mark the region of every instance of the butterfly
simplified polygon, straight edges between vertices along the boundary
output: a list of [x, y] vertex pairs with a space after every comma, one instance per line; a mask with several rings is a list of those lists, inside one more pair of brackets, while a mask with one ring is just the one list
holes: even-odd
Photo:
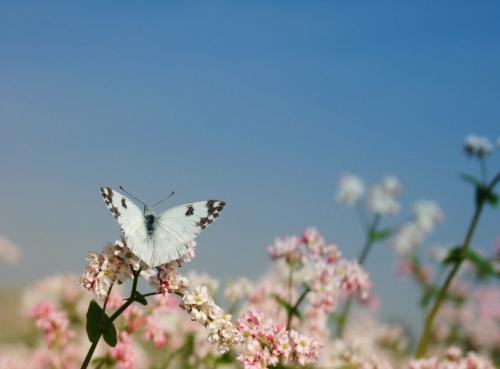
[[[215, 221], [225, 206], [225, 201], [213, 200], [194, 202], [173, 207], [158, 215], [154, 212], [154, 206], [150, 207], [143, 203], [144, 207], [142, 210], [126, 196], [108, 187], [101, 187], [101, 193], [106, 205], [117, 221], [123, 233], [124, 239], [127, 245], [132, 251], [136, 255], [150, 267], [155, 267], [181, 258], [188, 252], [188, 246], [202, 230]], [[141, 201], [129, 194], [135, 199]]]

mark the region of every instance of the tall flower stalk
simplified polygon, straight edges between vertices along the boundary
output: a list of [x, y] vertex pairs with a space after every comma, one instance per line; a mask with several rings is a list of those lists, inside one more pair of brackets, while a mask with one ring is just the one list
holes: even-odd
[[453, 265], [437, 295], [433, 306], [428, 313], [425, 320], [423, 332], [418, 345], [416, 353], [417, 358], [423, 357], [426, 353], [430, 341], [434, 320], [441, 306], [447, 297], [450, 286], [453, 280], [460, 268], [464, 260], [466, 260], [468, 252], [482, 212], [485, 204], [489, 202], [497, 203], [498, 199], [493, 191], [500, 180], [500, 171], [489, 184], [476, 183], [476, 194], [475, 209], [463, 242], [455, 255], [451, 260]]

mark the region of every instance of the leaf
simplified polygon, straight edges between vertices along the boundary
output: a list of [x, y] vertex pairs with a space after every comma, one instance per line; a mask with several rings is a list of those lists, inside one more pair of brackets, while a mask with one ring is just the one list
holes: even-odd
[[137, 291], [135, 291], [134, 294], [134, 301], [135, 301], [143, 305], [147, 305], [148, 303], [146, 299], [142, 294]]
[[383, 241], [390, 237], [392, 235], [393, 231], [392, 229], [384, 229], [386, 230], [373, 231], [370, 235], [370, 239], [374, 242], [378, 242]]
[[462, 180], [475, 186], [476, 187], [482, 186], [482, 181], [475, 177], [471, 175], [467, 174], [461, 174], [460, 176]]
[[103, 333], [103, 337], [105, 342], [112, 347], [115, 347], [117, 343], [117, 333], [116, 329], [114, 325], [109, 319], [107, 316], [107, 320]]
[[478, 277], [482, 278], [493, 275], [498, 274], [493, 265], [489, 260], [478, 254], [472, 250], [468, 250], [467, 255], [466, 253], [465, 259], [469, 261], [472, 265], [473, 264], [477, 271]]
[[278, 303], [284, 307], [287, 312], [287, 315], [292, 316], [296, 316], [300, 319], [302, 319], [302, 317], [300, 311], [295, 307], [290, 304], [290, 303], [279, 296], [275, 295], [275, 297]]
[[454, 264], [458, 262], [463, 258], [461, 250], [461, 246], [456, 246], [450, 250], [447, 256], [442, 262], [444, 264]]
[[92, 300], [89, 305], [89, 307], [86, 315], [87, 319], [86, 326], [86, 330], [88, 337], [91, 342], [95, 342], [100, 339], [101, 332], [101, 328], [102, 320], [105, 315], [102, 309], [96, 301]]

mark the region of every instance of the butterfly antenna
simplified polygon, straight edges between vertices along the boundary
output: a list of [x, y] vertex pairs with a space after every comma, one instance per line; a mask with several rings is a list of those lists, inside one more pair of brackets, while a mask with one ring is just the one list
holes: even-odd
[[153, 205], [153, 208], [165, 201], [171, 197], [175, 194], [175, 191], [172, 191], [170, 195], [169, 195], [165, 198]]
[[134, 199], [146, 207], [147, 207], [147, 205], [136, 197], [130, 193], [125, 190], [122, 186], [119, 186], [120, 190], [124, 192], [126, 194]]

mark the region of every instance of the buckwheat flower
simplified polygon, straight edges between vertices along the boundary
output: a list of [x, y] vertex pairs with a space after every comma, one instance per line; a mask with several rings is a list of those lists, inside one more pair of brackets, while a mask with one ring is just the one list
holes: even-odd
[[231, 322], [231, 316], [225, 313], [222, 308], [215, 304], [209, 293], [207, 288], [203, 286], [199, 286], [192, 291], [185, 292], [182, 298], [181, 308], [189, 312], [193, 320], [205, 326], [209, 330], [208, 340], [210, 343], [217, 344], [218, 352], [222, 354], [228, 351], [230, 347], [240, 342], [239, 334]]
[[302, 335], [292, 329], [290, 332], [290, 337], [293, 343], [293, 353], [296, 358], [296, 361], [302, 366], [313, 363], [317, 361], [319, 356], [319, 351], [322, 346], [320, 342], [316, 341], [309, 337]]
[[130, 278], [132, 269], [137, 270], [141, 264], [140, 260], [130, 250], [126, 245], [119, 241], [114, 242], [116, 243], [106, 245], [101, 254], [94, 253], [90, 253], [87, 259], [87, 265], [83, 275], [80, 280], [80, 286], [92, 292], [99, 298], [106, 297], [111, 283], [121, 283]]
[[123, 315], [125, 323], [126, 331], [131, 334], [143, 328], [146, 322], [146, 319], [144, 311], [142, 308], [136, 305], [131, 305], [124, 311]]
[[165, 331], [162, 327], [158, 322], [156, 318], [151, 316], [147, 316], [145, 322], [143, 337], [146, 341], [152, 341], [158, 349], [162, 348], [166, 345], [167, 341], [167, 335]]
[[339, 203], [343, 205], [350, 206], [354, 205], [363, 195], [365, 191], [363, 181], [357, 176], [348, 174], [341, 176], [339, 183], [339, 187], [337, 193], [336, 198]]
[[19, 261], [21, 254], [19, 247], [14, 244], [5, 237], [0, 236], [0, 264], [4, 264], [13, 266]]
[[485, 137], [482, 137], [474, 135], [470, 135], [466, 137], [464, 147], [466, 154], [472, 157], [476, 157], [481, 158], [485, 157], [490, 154], [493, 149], [493, 145], [489, 139]]
[[110, 348], [110, 355], [112, 359], [115, 363], [119, 369], [133, 369], [135, 366], [135, 357], [133, 345], [131, 338], [127, 332], [124, 331], [119, 334], [118, 338], [118, 342], [115, 347]]
[[402, 188], [401, 184], [399, 180], [396, 176], [386, 176], [382, 181], [381, 185], [386, 191], [394, 196], [396, 196], [400, 195]]
[[283, 258], [290, 264], [296, 265], [297, 264], [301, 264], [303, 259], [303, 255], [300, 249], [301, 245], [301, 240], [296, 237], [287, 237], [282, 239], [276, 239], [274, 244], [268, 247], [267, 251], [270, 257], [274, 260], [278, 259]]
[[185, 289], [189, 286], [189, 280], [177, 271], [178, 266], [176, 262], [172, 262], [167, 264], [152, 268], [144, 272], [144, 276], [149, 282], [152, 288], [156, 291], [165, 295], [171, 293], [177, 293], [182, 294]]
[[412, 222], [408, 222], [402, 226], [393, 238], [392, 245], [395, 251], [404, 256], [409, 256], [417, 247], [421, 245], [425, 238], [425, 234], [420, 227], [416, 223]]
[[451, 347], [446, 350], [444, 357], [434, 357], [415, 360], [411, 360], [408, 364], [405, 369], [493, 369], [494, 365], [489, 359], [474, 352], [470, 352], [464, 357], [461, 350], [457, 347]]
[[376, 214], [381, 215], [394, 215], [398, 212], [400, 207], [395, 198], [396, 196], [394, 192], [389, 191], [385, 185], [378, 184], [371, 187], [369, 193], [368, 200], [368, 204], [371, 211]]
[[33, 308], [30, 313], [30, 316], [35, 319], [37, 327], [44, 333], [44, 338], [47, 345], [50, 348], [55, 345], [63, 346], [67, 344], [69, 340], [74, 334], [69, 329], [69, 322], [65, 312], [57, 310], [53, 304], [47, 303], [41, 303]]
[[436, 225], [442, 221], [443, 217], [443, 212], [437, 203], [427, 200], [420, 200], [414, 204], [413, 209], [413, 215], [416, 223], [426, 234], [432, 231]]
[[239, 277], [239, 278], [233, 281], [229, 282], [225, 290], [224, 295], [226, 300], [230, 303], [234, 303], [237, 301], [248, 297], [252, 291], [253, 286], [251, 282], [247, 279], [243, 277]]
[[343, 292], [348, 294], [357, 293], [361, 299], [367, 298], [372, 287], [372, 283], [369, 276], [357, 262], [353, 262], [342, 260], [336, 265], [335, 275], [340, 279], [340, 286]]
[[186, 276], [189, 281], [190, 285], [197, 286], [206, 286], [211, 296], [215, 296], [217, 292], [219, 285], [219, 281], [206, 273], [201, 273], [194, 271], [192, 271]]

